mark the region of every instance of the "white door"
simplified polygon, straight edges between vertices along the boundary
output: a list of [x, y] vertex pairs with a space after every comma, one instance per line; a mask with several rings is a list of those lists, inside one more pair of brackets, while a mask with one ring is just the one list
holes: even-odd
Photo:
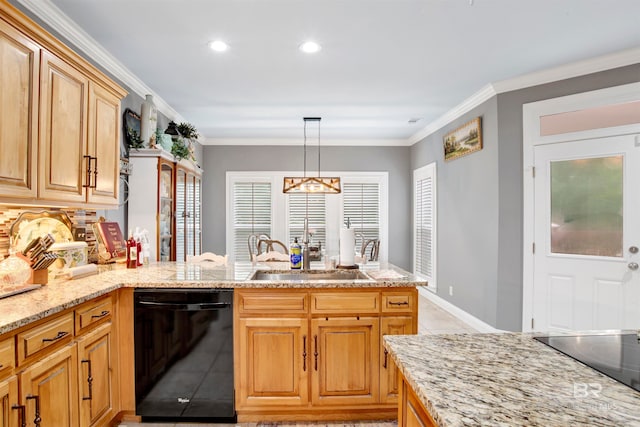
[[637, 249], [640, 245], [640, 149], [634, 142], [637, 136], [626, 135], [535, 146], [534, 152], [535, 177], [534, 182], [534, 236], [535, 240], [533, 306], [536, 331], [598, 330], [640, 328], [640, 254]]

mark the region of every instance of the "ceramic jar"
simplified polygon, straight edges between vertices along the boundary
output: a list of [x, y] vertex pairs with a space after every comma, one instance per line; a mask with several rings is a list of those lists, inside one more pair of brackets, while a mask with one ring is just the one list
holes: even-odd
[[157, 127], [157, 109], [153, 101], [153, 96], [147, 93], [145, 101], [143, 101], [141, 109], [141, 138], [145, 145], [145, 146], [150, 147], [156, 143], [155, 141], [150, 141], [152, 136], [154, 140]]

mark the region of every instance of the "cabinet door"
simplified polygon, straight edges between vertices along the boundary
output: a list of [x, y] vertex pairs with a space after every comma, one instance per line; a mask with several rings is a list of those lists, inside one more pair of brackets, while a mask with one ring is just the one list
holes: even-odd
[[175, 227], [175, 211], [174, 164], [159, 158], [159, 184], [158, 189], [159, 193], [158, 204], [159, 202], [158, 211], [159, 218], [158, 225], [158, 255], [157, 259], [160, 261], [175, 261], [175, 243], [174, 239]]
[[43, 50], [41, 62], [40, 141], [38, 191], [41, 199], [83, 203], [87, 198], [83, 187], [86, 177], [87, 161], [84, 157], [86, 150], [88, 90], [88, 79], [76, 69], [47, 52]]
[[202, 252], [201, 235], [202, 231], [201, 222], [201, 211], [202, 207], [201, 202], [201, 178], [197, 176], [194, 179], [194, 209], [193, 213], [194, 225], [194, 255], [200, 255]]
[[0, 62], [3, 68], [0, 77], [0, 130], [0, 195], [19, 198], [35, 198], [37, 194], [36, 171], [37, 166], [38, 106], [39, 71], [39, 47], [4, 21], [0, 21]]
[[237, 358], [236, 374], [239, 385], [237, 407], [241, 408], [261, 406], [300, 406], [308, 403], [308, 372], [310, 368], [309, 340], [307, 336], [308, 324], [307, 319], [283, 318], [278, 319], [264, 318], [239, 319]]
[[195, 212], [196, 208], [195, 201], [195, 176], [192, 174], [188, 174], [186, 182], [187, 187], [186, 196], [186, 224], [185, 222], [186, 230], [185, 237], [186, 255], [195, 255]]
[[13, 406], [17, 406], [18, 400], [17, 378], [14, 375], [3, 381], [0, 381], [0, 427], [14, 427], [20, 425], [19, 422], [23, 423], [24, 421], [20, 419], [20, 410]]
[[422, 405], [411, 388], [403, 378], [400, 393], [400, 401], [398, 417], [398, 427], [436, 427], [437, 425], [429, 413]]
[[115, 385], [113, 381], [117, 381], [114, 362], [115, 356], [112, 350], [113, 343], [111, 323], [106, 323], [93, 331], [81, 337], [78, 341], [79, 374], [80, 412], [80, 425], [89, 427], [98, 424], [103, 424], [114, 416], [114, 395]]
[[[384, 347], [381, 338], [380, 347], [380, 397], [381, 403], [386, 403], [393, 404], [397, 403], [398, 395], [398, 372], [396, 366]], [[410, 317], [381, 317], [381, 336], [386, 335], [401, 335], [414, 334], [413, 325], [413, 319]]]
[[88, 189], [87, 201], [91, 203], [111, 205], [118, 205], [120, 153], [120, 99], [115, 95], [94, 83], [90, 83], [88, 121], [87, 155], [91, 156], [90, 175], [91, 185]]
[[35, 418], [41, 418], [41, 425], [45, 427], [78, 427], [78, 388], [77, 365], [77, 352], [75, 344], [63, 348], [28, 368], [20, 374], [21, 396], [21, 401], [26, 407], [26, 416], [29, 426]]
[[176, 170], [176, 192], [175, 190], [176, 206], [175, 212], [176, 230], [176, 261], [185, 261], [187, 253], [187, 227], [189, 210], [187, 203], [188, 186], [187, 179], [187, 172], [179, 167]]
[[313, 405], [356, 405], [377, 403], [379, 392], [379, 372], [378, 368], [379, 342], [379, 317], [358, 317], [354, 316], [346, 318], [317, 318], [312, 320], [311, 334], [312, 338], [312, 374], [311, 397]]

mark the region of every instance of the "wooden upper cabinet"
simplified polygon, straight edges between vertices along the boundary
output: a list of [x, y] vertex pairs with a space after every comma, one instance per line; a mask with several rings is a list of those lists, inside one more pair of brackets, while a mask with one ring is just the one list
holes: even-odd
[[37, 193], [36, 173], [37, 165], [38, 111], [40, 47], [7, 23], [0, 20], [0, 63], [3, 67], [0, 76], [0, 194], [19, 199], [36, 197]]
[[91, 185], [88, 189], [87, 199], [88, 203], [107, 204], [118, 204], [120, 144], [120, 98], [95, 83], [89, 82], [89, 109], [88, 122], [87, 155], [90, 156]]
[[44, 50], [42, 56], [40, 126], [39, 198], [43, 199], [82, 203], [86, 200], [84, 185], [86, 178], [84, 172], [88, 166], [88, 159], [84, 158], [86, 146], [87, 124], [88, 89], [89, 82], [86, 76], [62, 60]]
[[6, 2], [0, 0], [0, 178], [0, 203], [17, 203], [27, 205], [51, 205], [65, 207], [116, 207], [118, 203], [120, 152], [120, 101], [127, 93], [106, 75]]

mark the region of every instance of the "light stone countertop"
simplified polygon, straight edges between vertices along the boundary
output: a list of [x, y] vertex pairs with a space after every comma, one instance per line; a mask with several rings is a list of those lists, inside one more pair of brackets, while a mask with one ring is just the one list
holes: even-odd
[[[192, 264], [173, 262], [164, 262], [134, 269], [127, 269], [122, 265], [100, 266], [100, 274], [73, 280], [54, 280], [38, 289], [0, 299], [0, 334], [6, 333], [52, 314], [57, 313], [122, 287], [149, 288], [356, 288], [379, 287], [403, 287], [426, 286], [427, 282], [419, 279], [396, 266], [386, 263], [371, 263], [361, 266], [362, 271], [375, 274], [380, 273], [394, 277], [389, 279], [336, 281], [251, 281], [247, 279], [257, 270], [279, 270], [288, 269], [288, 263], [239, 263], [226, 267], [212, 267], [210, 263]], [[312, 263], [312, 269], [321, 269], [324, 265]]]
[[503, 334], [476, 334], [384, 336], [385, 346], [421, 402], [440, 426], [640, 426], [640, 393], [578, 362], [535, 340], [531, 334], [507, 333]]

